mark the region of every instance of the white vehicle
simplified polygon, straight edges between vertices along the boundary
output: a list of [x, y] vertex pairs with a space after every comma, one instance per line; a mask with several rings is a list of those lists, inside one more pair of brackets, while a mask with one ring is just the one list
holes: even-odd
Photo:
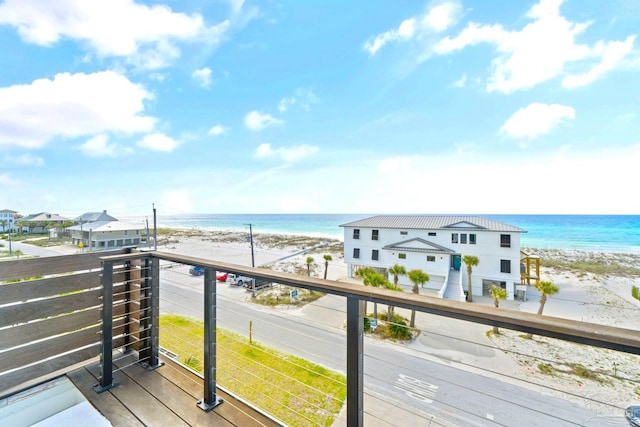
[[254, 282], [254, 279], [249, 277], [238, 275], [233, 274], [235, 273], [228, 273], [227, 275], [226, 282], [232, 284], [232, 285], [243, 286], [247, 287], [248, 286], [252, 286]]

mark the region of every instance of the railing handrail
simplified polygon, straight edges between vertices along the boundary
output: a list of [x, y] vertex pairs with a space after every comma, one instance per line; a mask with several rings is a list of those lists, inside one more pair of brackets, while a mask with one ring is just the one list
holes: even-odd
[[359, 299], [457, 319], [529, 333], [634, 354], [640, 354], [640, 331], [562, 318], [455, 301], [358, 285], [350, 283], [311, 277], [246, 266], [190, 256], [157, 251], [147, 251], [102, 257], [103, 261], [123, 261], [148, 257], [156, 257], [161, 260], [203, 267], [267, 280], [289, 286], [298, 287], [340, 296]]

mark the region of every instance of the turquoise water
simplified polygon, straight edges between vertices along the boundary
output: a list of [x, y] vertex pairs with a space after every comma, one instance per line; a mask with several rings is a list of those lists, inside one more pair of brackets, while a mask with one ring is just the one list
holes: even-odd
[[[521, 228], [528, 232], [521, 235], [521, 246], [544, 249], [573, 249], [614, 252], [640, 253], [640, 215], [479, 215]], [[364, 214], [186, 214], [166, 216], [159, 214], [157, 218], [158, 227], [191, 228], [232, 231], [249, 231], [248, 224], [252, 224], [253, 233], [261, 233], [300, 234], [343, 239], [343, 230], [340, 225], [374, 215]], [[124, 221], [144, 221], [146, 217], [119, 217]]]

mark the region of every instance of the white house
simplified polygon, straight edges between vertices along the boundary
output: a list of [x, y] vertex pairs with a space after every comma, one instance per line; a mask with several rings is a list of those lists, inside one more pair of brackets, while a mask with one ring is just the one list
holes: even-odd
[[[472, 267], [472, 296], [488, 295], [491, 285], [501, 286], [507, 290], [507, 299], [514, 299], [515, 284], [520, 282], [520, 234], [527, 232], [517, 227], [477, 216], [400, 216], [390, 215], [371, 217], [341, 225], [344, 229], [344, 253], [350, 277], [361, 267], [372, 267], [384, 274], [395, 264], [403, 266], [408, 270], [419, 269], [429, 274], [430, 280], [423, 287], [438, 291], [438, 297], [463, 301], [468, 282], [467, 270], [462, 260], [465, 255], [476, 256], [480, 263]], [[412, 285], [407, 276], [399, 276], [399, 285]]]
[[15, 226], [15, 216], [16, 212], [8, 209], [0, 210], [0, 227], [2, 228], [2, 232], [13, 230]]
[[87, 247], [89, 250], [98, 249], [105, 249], [128, 246], [139, 246], [142, 242], [142, 238], [146, 229], [145, 225], [139, 224], [133, 224], [116, 220], [114, 221], [98, 221], [85, 223], [67, 228], [71, 234], [73, 244], [83, 247]]

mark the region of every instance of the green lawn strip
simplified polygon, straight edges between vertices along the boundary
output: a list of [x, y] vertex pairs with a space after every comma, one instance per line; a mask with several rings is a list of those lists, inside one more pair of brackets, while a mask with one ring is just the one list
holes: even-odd
[[[250, 344], [247, 338], [223, 329], [217, 329], [217, 364], [216, 377], [218, 384], [256, 405], [275, 417], [291, 425], [331, 425], [335, 417], [341, 409], [346, 395], [346, 379], [343, 375], [303, 359], [254, 342]], [[160, 321], [160, 342], [161, 346], [179, 355], [180, 361], [202, 373], [203, 349], [203, 322], [195, 319], [174, 315], [162, 315]]]

